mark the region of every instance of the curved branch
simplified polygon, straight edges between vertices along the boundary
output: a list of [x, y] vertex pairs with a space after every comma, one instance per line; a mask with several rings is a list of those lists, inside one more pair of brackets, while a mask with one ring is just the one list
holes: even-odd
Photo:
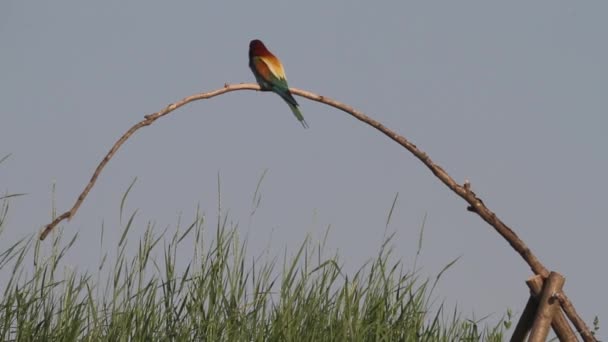
[[255, 84], [243, 84], [231, 85], [225, 84], [224, 87], [210, 92], [197, 94], [189, 96], [177, 102], [171, 104], [158, 112], [145, 116], [143, 120], [134, 125], [119, 138], [101, 161], [95, 170], [90, 180], [85, 187], [70, 210], [58, 216], [50, 223], [45, 226], [40, 235], [40, 239], [44, 240], [49, 233], [61, 222], [66, 219], [69, 220], [75, 215], [82, 203], [96, 182], [101, 172], [109, 161], [123, 144], [138, 130], [143, 127], [151, 125], [158, 119], [187, 104], [196, 100], [207, 99], [229, 92], [239, 90], [260, 90], [259, 86]]
[[[445, 172], [443, 168], [433, 162], [429, 156], [408, 140], [385, 126], [381, 123], [367, 116], [361, 112], [347, 105], [326, 97], [303, 90], [291, 88], [292, 93], [339, 109], [353, 116], [359, 120], [375, 128], [406, 149], [416, 157], [438, 178], [449, 188], [469, 204], [468, 210], [476, 213], [496, 230], [520, 255], [529, 266], [533, 272], [546, 278], [549, 274], [548, 270], [517, 235], [517, 234], [496, 216], [471, 189], [470, 183], [466, 182], [462, 185], [458, 183]], [[185, 105], [196, 100], [207, 99], [237, 90], [261, 90], [257, 84], [243, 83], [233, 85], [225, 84], [224, 87], [210, 92], [192, 95], [170, 105], [158, 112], [145, 116], [145, 119], [131, 127], [112, 147], [96, 168], [90, 180], [70, 210], [60, 215], [44, 227], [40, 235], [41, 241], [63, 220], [72, 218], [94, 185], [102, 170], [126, 140], [130, 138], [140, 128], [150, 125], [160, 118]], [[562, 308], [586, 341], [594, 341], [594, 338], [585, 324], [575, 311], [567, 297], [562, 291], [561, 296], [563, 301]]]
[[349, 106], [325, 97], [301, 90], [297, 89], [290, 89], [293, 93], [313, 100], [327, 104], [348, 113], [375, 128], [409, 151], [431, 170], [435, 176], [441, 180], [445, 185], [462, 198], [469, 203], [469, 210], [475, 212], [498, 231], [522, 257], [530, 267], [534, 273], [547, 277], [549, 272], [540, 262], [520, 238], [490, 210], [483, 203], [470, 188], [470, 183], [460, 185], [444, 171], [442, 167], [433, 162], [429, 156], [415, 145], [402, 136], [393, 131], [377, 121]]

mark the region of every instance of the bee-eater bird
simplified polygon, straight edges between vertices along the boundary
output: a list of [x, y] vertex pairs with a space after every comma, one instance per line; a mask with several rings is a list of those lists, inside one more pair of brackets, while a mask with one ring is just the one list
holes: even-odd
[[300, 110], [297, 102], [290, 92], [283, 67], [279, 59], [270, 52], [261, 41], [256, 39], [251, 41], [249, 47], [249, 65], [258, 83], [263, 91], [271, 91], [279, 95], [289, 106], [295, 116], [305, 128], [309, 128]]

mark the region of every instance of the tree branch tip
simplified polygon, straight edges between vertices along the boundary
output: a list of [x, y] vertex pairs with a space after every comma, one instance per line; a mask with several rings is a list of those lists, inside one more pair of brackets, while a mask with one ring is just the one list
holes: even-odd
[[53, 224], [49, 224], [44, 227], [40, 233], [39, 237], [40, 241], [43, 241], [53, 228], [53, 227], [50, 226]]
[[537, 278], [540, 278], [544, 280], [543, 276], [539, 274], [535, 274], [531, 276], [525, 281], [528, 282], [532, 282], [537, 280]]

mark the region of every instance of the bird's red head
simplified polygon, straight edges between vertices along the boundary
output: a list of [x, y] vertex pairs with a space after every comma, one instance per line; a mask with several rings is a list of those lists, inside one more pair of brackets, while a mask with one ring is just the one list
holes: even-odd
[[249, 49], [249, 53], [250, 57], [253, 56], [259, 56], [272, 55], [270, 52], [260, 40], [256, 39], [250, 42]]

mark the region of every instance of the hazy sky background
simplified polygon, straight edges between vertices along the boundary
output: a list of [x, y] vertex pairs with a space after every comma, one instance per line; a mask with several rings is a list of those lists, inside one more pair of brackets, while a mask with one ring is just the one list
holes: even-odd
[[[144, 116], [188, 95], [221, 87], [225, 83], [254, 82], [247, 64], [248, 42], [259, 37], [283, 62], [291, 85], [348, 103], [410, 139], [460, 182], [470, 178], [474, 190], [494, 212], [516, 231], [547, 267], [566, 275], [566, 292], [588, 324], [599, 314], [604, 339], [608, 317], [607, 231], [608, 151], [608, 1], [508, 1], [375, 2], [367, 1], [245, 1], [241, 2], [169, 1], [5, 1], [0, 2], [0, 155], [13, 154], [0, 168], [0, 191], [28, 193], [12, 202], [8, 226], [0, 241], [2, 251], [22, 237], [36, 232], [50, 220], [52, 184], [56, 184], [56, 207], [61, 212], [70, 208], [102, 157], [121, 134]], [[79, 230], [80, 239], [64, 261], [66, 266], [93, 270], [99, 255], [99, 229], [104, 221], [107, 235], [119, 238], [119, 201], [134, 177], [139, 177], [127, 203], [127, 212], [140, 209], [131, 240], [135, 241], [151, 219], [159, 231], [170, 225], [171, 233], [180, 214], [190, 223], [199, 204], [213, 228], [217, 205], [217, 174], [222, 176], [222, 205], [243, 235], [248, 234], [251, 255], [271, 244], [278, 256], [285, 246], [294, 249], [308, 235], [320, 240], [328, 225], [332, 226], [328, 241], [329, 252], [337, 250], [351, 271], [376, 255], [383, 238], [386, 217], [396, 192], [399, 198], [389, 231], [396, 231], [394, 255], [411, 268], [422, 218], [428, 214], [421, 258], [422, 276], [434, 276], [455, 257], [463, 256], [442, 280], [434, 295], [468, 315], [500, 317], [510, 307], [519, 315], [529, 294], [524, 282], [532, 273], [508, 244], [431, 174], [417, 159], [375, 130], [330, 107], [298, 98], [310, 129], [304, 130], [277, 95], [243, 90], [191, 104], [137, 132], [112, 159], [73, 221], [62, 225], [68, 237]], [[265, 169], [261, 207], [249, 223], [249, 214], [255, 185]]]

